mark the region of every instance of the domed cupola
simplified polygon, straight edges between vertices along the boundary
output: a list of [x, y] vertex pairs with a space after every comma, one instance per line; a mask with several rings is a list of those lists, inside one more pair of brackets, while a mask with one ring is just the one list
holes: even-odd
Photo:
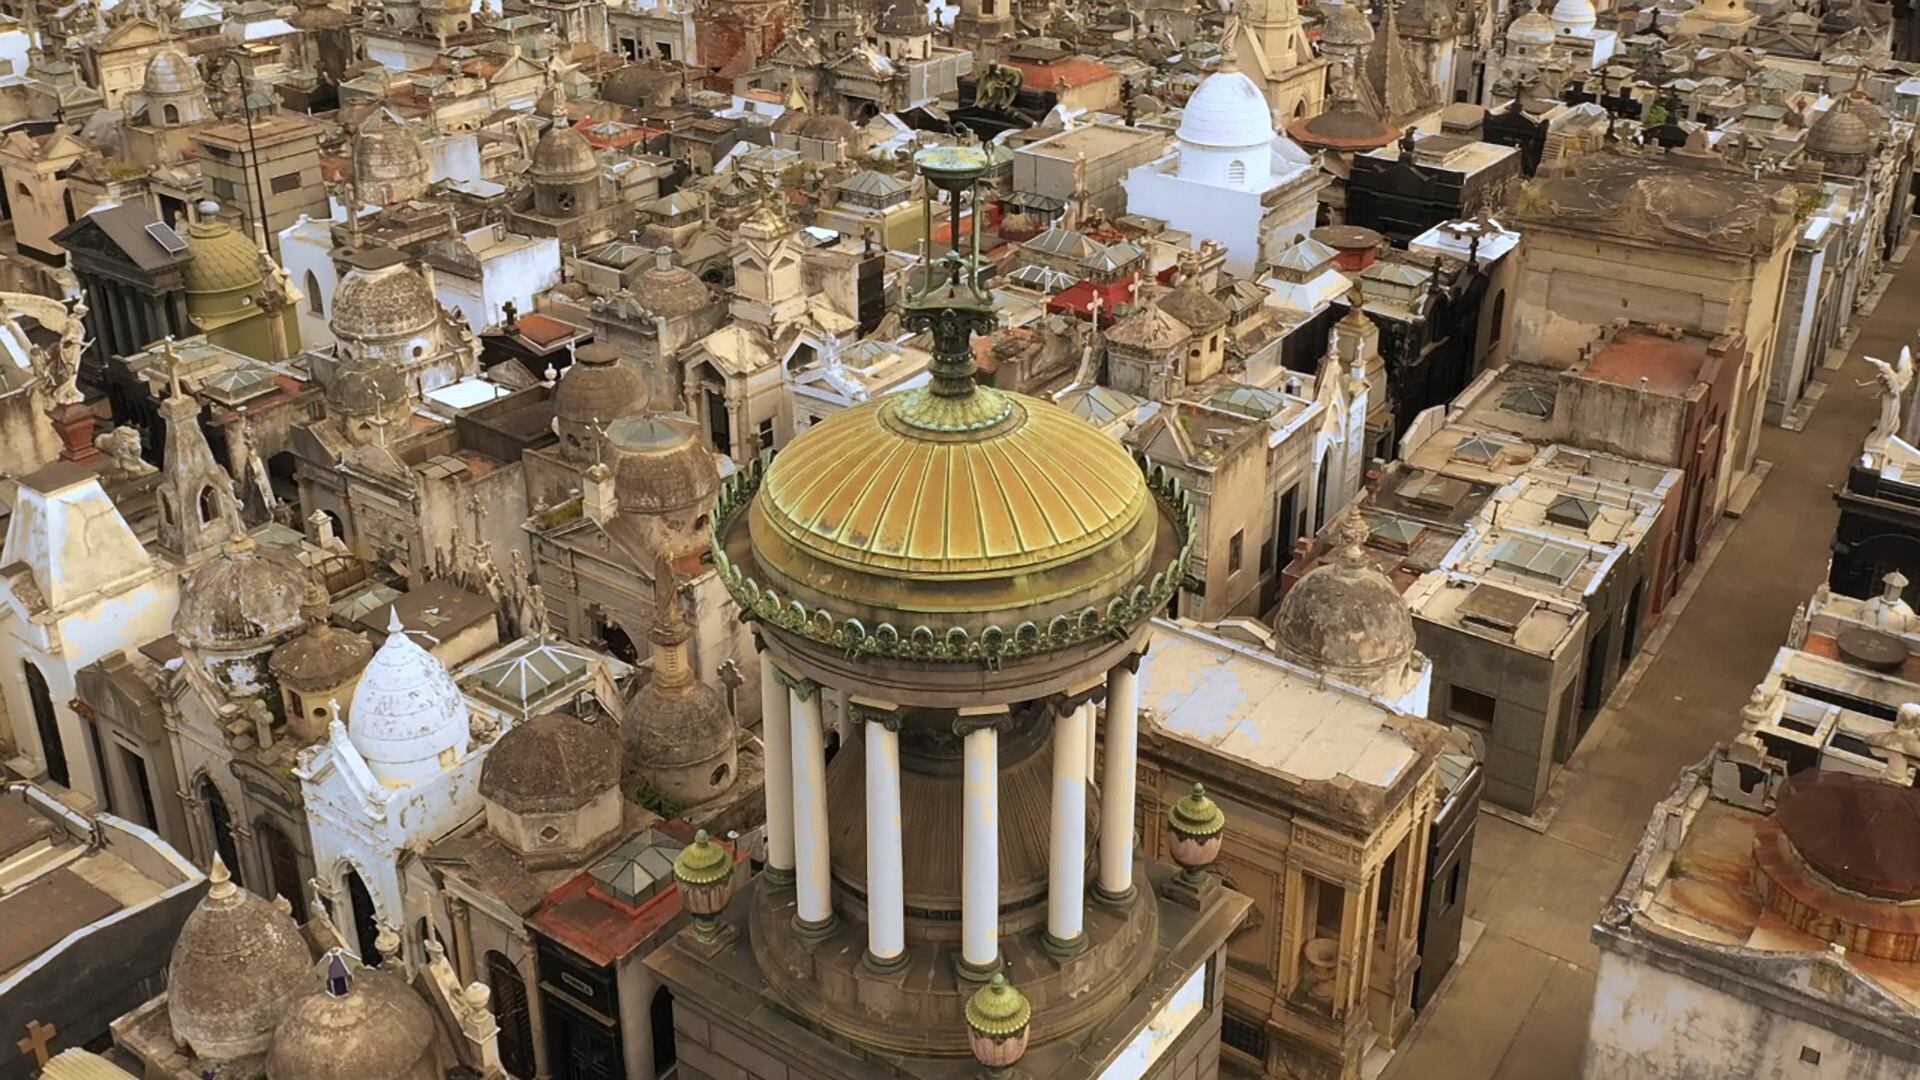
[[1185, 106], [1175, 135], [1180, 145], [1179, 176], [1228, 187], [1259, 188], [1271, 177], [1273, 144], [1276, 134], [1265, 93], [1232, 64], [1230, 52], [1226, 64], [1202, 81]]
[[331, 701], [350, 700], [350, 689], [368, 663], [373, 650], [362, 634], [341, 629], [331, 624], [328, 592], [316, 577], [308, 580], [302, 610], [307, 626], [303, 632], [275, 648], [269, 657], [269, 667], [281, 690], [289, 724], [302, 739], [321, 738], [331, 715]]
[[189, 226], [185, 240], [192, 258], [185, 263], [183, 271], [188, 313], [197, 332], [213, 334], [234, 323], [257, 316], [264, 280], [261, 251], [242, 233], [217, 216], [218, 206], [211, 201], [200, 204], [200, 217]]
[[301, 604], [303, 593], [299, 569], [262, 552], [251, 537], [242, 533], [185, 578], [171, 629], [190, 662], [201, 668], [221, 691], [236, 696], [254, 696], [267, 686], [268, 652], [302, 628]]
[[1807, 153], [1819, 160], [1827, 173], [1841, 175], [1860, 175], [1879, 142], [1879, 127], [1882, 119], [1876, 107], [1858, 91], [1839, 98], [1809, 126], [1806, 141]]
[[290, 915], [269, 901], [236, 886], [217, 854], [209, 876], [210, 888], [184, 922], [169, 960], [166, 1010], [174, 1040], [189, 1047], [197, 1063], [213, 1066], [256, 1059], [267, 1051], [273, 1031], [294, 1000], [310, 990], [311, 959], [301, 931]]
[[1558, 32], [1585, 35], [1593, 30], [1597, 21], [1597, 12], [1592, 0], [1557, 0], [1552, 10], [1550, 20]]
[[1364, 553], [1367, 528], [1361, 515], [1354, 510], [1342, 524], [1339, 544], [1331, 559], [1305, 574], [1284, 596], [1276, 616], [1276, 646], [1283, 658], [1362, 689], [1393, 693], [1400, 690], [1415, 656], [1415, 633], [1410, 609], [1390, 579], [1368, 563]]
[[195, 62], [177, 49], [166, 47], [149, 60], [144, 74], [141, 95], [148, 125], [169, 128], [205, 122], [213, 118], [201, 73]]
[[351, 144], [352, 168], [357, 192], [362, 199], [383, 206], [389, 206], [416, 198], [425, 192], [431, 179], [431, 165], [420, 139], [410, 126], [385, 107], [376, 110], [359, 125]]
[[565, 218], [597, 211], [599, 203], [601, 167], [592, 147], [583, 135], [566, 124], [564, 115], [552, 116], [550, 125], [535, 146], [528, 175], [533, 187], [536, 213], [549, 218]]
[[1351, 54], [1372, 45], [1375, 37], [1375, 31], [1362, 0], [1347, 0], [1331, 6], [1321, 33], [1322, 45], [1345, 49]]
[[623, 417], [605, 427], [606, 458], [613, 471], [618, 514], [609, 526], [649, 559], [663, 553], [675, 558], [698, 552], [706, 546], [705, 523], [721, 478], [715, 457], [700, 437], [698, 426], [683, 413], [656, 413]]
[[1507, 29], [1506, 41], [1511, 45], [1520, 47], [1523, 52], [1534, 52], [1553, 43], [1556, 29], [1552, 20], [1539, 11], [1538, 0], [1534, 0], [1527, 12], [1514, 19]]
[[593, 460], [600, 431], [617, 419], [646, 411], [649, 395], [644, 377], [621, 357], [620, 351], [610, 343], [596, 342], [579, 348], [574, 362], [561, 376], [554, 389], [554, 432], [559, 436], [562, 455], [575, 463]]
[[403, 784], [424, 782], [467, 753], [471, 737], [467, 702], [444, 664], [410, 638], [394, 610], [387, 637], [367, 665], [354, 692], [347, 723], [350, 740], [378, 777], [385, 781]]
[[483, 764], [479, 785], [490, 830], [514, 850], [528, 867], [575, 865], [619, 831], [624, 815], [621, 794], [621, 748], [613, 736], [577, 717], [550, 713], [511, 727], [489, 751]]
[[355, 254], [351, 267], [337, 287], [329, 327], [337, 341], [337, 352], [342, 358], [382, 361], [404, 368], [426, 357], [439, 355], [443, 349], [443, 312], [429, 282], [400, 252], [382, 248]]
[[653, 625], [647, 634], [652, 647], [652, 677], [627, 703], [623, 722], [625, 749], [622, 784], [631, 798], [644, 803], [652, 792], [682, 807], [699, 805], [729, 789], [737, 770], [737, 723], [718, 689], [701, 681], [692, 666], [689, 644], [693, 632], [684, 613], [672, 561], [664, 556], [656, 560]]
[[395, 974], [372, 968], [353, 969], [338, 951], [329, 958], [325, 988], [296, 1000], [275, 1031], [266, 1064], [267, 1080], [437, 1080], [444, 1075], [437, 1061], [435, 1020], [424, 999]]
[[636, 301], [653, 317], [671, 319], [692, 315], [706, 308], [715, 301], [711, 288], [690, 270], [673, 263], [671, 248], [663, 247], [656, 251], [653, 264], [639, 274], [630, 290]]

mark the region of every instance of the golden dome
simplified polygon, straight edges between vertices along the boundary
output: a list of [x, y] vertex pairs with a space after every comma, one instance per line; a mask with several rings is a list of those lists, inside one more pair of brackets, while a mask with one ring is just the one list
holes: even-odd
[[1139, 524], [1150, 502], [1140, 469], [1117, 440], [1097, 437], [1084, 421], [1048, 401], [1004, 395], [1011, 410], [1007, 419], [978, 438], [917, 429], [897, 417], [897, 398], [841, 412], [806, 432], [775, 460], [767, 475], [761, 511], [767, 524], [788, 540], [824, 560], [907, 576], [1002, 574], [1042, 568], [1094, 549]]
[[1109, 639], [1163, 608], [1189, 559], [1190, 506], [1175, 484], [1158, 471], [1151, 479], [1117, 442], [1053, 403], [981, 387], [962, 397], [942, 396], [927, 388], [844, 411], [803, 432], [762, 471], [757, 464], [727, 480], [713, 521], [716, 560], [730, 589], [755, 618], [842, 651], [923, 661], [988, 661]]
[[205, 294], [258, 290], [263, 281], [259, 251], [244, 235], [217, 218], [204, 217], [189, 227], [186, 242], [192, 257], [184, 266], [185, 287], [190, 294]]

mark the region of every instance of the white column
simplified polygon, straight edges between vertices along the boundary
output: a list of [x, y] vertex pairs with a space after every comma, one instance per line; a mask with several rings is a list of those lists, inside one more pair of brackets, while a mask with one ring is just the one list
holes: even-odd
[[1097, 894], [1112, 902], [1129, 898], [1133, 887], [1133, 861], [1138, 728], [1137, 717], [1137, 678], [1130, 661], [1112, 669], [1108, 678], [1105, 753], [1101, 786], [1101, 821]]
[[790, 694], [782, 673], [763, 650], [759, 655], [766, 819], [765, 832], [766, 865], [769, 876], [784, 882], [792, 880], [794, 865], [793, 786]]
[[1086, 797], [1088, 769], [1087, 745], [1094, 705], [1087, 701], [1056, 718], [1054, 727], [1048, 910], [1046, 945], [1055, 952], [1070, 952], [1082, 947], [1085, 873]]
[[998, 729], [990, 723], [978, 721], [964, 733], [964, 841], [962, 915], [962, 965], [976, 972], [997, 969], [999, 961], [998, 940], [999, 873], [998, 858]]
[[825, 784], [824, 741], [821, 726], [819, 687], [804, 682], [791, 691], [792, 773], [794, 807], [793, 840], [797, 899], [796, 916], [803, 931], [823, 931], [833, 922], [829, 883], [828, 824]]
[[864, 727], [865, 752], [868, 919], [868, 962], [884, 970], [906, 961], [904, 934], [904, 896], [900, 774], [897, 721], [893, 715], [868, 712]]

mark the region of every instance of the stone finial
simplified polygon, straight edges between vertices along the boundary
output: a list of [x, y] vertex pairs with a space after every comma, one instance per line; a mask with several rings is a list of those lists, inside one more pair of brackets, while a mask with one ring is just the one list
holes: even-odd
[[220, 854], [216, 852], [213, 857], [208, 877], [211, 884], [207, 894], [210, 899], [225, 900], [236, 895], [237, 887], [233, 882], [229, 870]]
[[1029, 1000], [1000, 972], [996, 972], [968, 1001], [964, 1010], [970, 1048], [976, 1060], [988, 1069], [990, 1076], [1004, 1076], [1023, 1058], [1028, 1044], [1032, 1011]]
[[1891, 604], [1901, 601], [1904, 595], [1904, 591], [1910, 583], [1908, 578], [1896, 568], [1888, 573], [1882, 578], [1883, 586], [1882, 598], [1886, 603]]

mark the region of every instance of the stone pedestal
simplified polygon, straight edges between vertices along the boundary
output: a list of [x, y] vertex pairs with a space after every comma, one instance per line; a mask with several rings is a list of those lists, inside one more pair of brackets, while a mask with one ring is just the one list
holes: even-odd
[[47, 412], [62, 443], [60, 459], [64, 461], [83, 463], [100, 459], [105, 455], [93, 445], [96, 417], [91, 407], [82, 402], [52, 406]]

